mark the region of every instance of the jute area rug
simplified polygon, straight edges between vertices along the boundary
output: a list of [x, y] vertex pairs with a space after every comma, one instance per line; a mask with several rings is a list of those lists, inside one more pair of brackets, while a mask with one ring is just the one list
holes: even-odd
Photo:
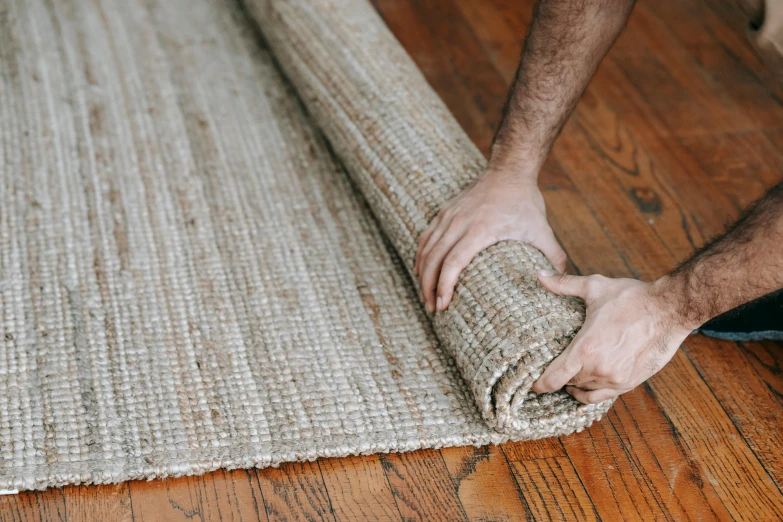
[[611, 405], [581, 406], [563, 392], [539, 396], [528, 392], [533, 381], [572, 338], [584, 316], [582, 303], [548, 294], [535, 281], [535, 269], [548, 265], [540, 253], [520, 243], [498, 243], [477, 256], [462, 276], [451, 308], [431, 318], [421, 309], [411, 271], [417, 238], [443, 203], [476, 178], [484, 161], [366, 0], [249, 0], [243, 5], [217, 0], [2, 0], [0, 14], [0, 489], [41, 489], [51, 486], [197, 474], [220, 468], [263, 467], [294, 460], [539, 438], [574, 432], [598, 419]]

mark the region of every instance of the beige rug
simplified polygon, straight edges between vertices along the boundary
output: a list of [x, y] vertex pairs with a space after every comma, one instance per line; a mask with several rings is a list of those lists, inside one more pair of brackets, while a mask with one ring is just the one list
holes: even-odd
[[581, 303], [549, 294], [535, 282], [535, 269], [547, 263], [538, 252], [518, 243], [500, 243], [479, 254], [462, 276], [453, 305], [431, 321], [419, 303], [410, 270], [417, 238], [441, 205], [479, 174], [483, 160], [366, 0], [248, 0], [245, 6], [219, 0], [1, 0], [0, 15], [0, 489], [37, 489], [73, 483], [98, 483], [202, 473], [219, 468], [261, 467], [321, 457], [519, 440], [571, 433], [598, 419], [611, 405], [581, 406], [562, 392], [535, 397], [528, 387], [582, 324]]

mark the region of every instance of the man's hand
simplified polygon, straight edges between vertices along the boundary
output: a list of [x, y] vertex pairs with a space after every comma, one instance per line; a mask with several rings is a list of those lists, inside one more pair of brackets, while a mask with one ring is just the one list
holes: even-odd
[[632, 279], [612, 279], [597, 275], [585, 277], [548, 273], [543, 271], [538, 274], [541, 284], [554, 293], [582, 297], [587, 304], [587, 315], [584, 325], [570, 344], [548, 367], [532, 387], [534, 393], [546, 393], [565, 387], [566, 391], [579, 401], [586, 404], [598, 403], [619, 395], [636, 387], [657, 372], [672, 358], [683, 341], [694, 328], [685, 324], [659, 287], [665, 283], [663, 279], [651, 284]]
[[449, 305], [458, 276], [478, 252], [500, 240], [509, 239], [529, 243], [543, 252], [557, 270], [564, 270], [566, 257], [546, 221], [544, 202], [536, 183], [538, 172], [554, 142], [602, 59], [627, 22], [635, 0], [541, 0], [536, 6], [531, 26], [503, 120], [492, 147], [489, 168], [477, 183], [444, 207], [420, 239], [416, 262], [416, 273], [420, 278], [423, 300], [429, 313], [444, 309]]
[[557, 270], [564, 271], [567, 259], [565, 253], [558, 243], [546, 219], [544, 199], [535, 182], [535, 177], [509, 176], [489, 169], [477, 182], [445, 205], [420, 238], [417, 252], [415, 270], [420, 279], [421, 297], [429, 313], [446, 309], [451, 300], [458, 277], [475, 255], [495, 243], [504, 240], [515, 240], [528, 243], [542, 251]]

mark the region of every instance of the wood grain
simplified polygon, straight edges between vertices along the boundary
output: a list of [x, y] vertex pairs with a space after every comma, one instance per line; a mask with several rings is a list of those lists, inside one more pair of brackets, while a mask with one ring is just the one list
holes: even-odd
[[440, 450], [452, 480], [456, 487], [461, 504], [470, 520], [512, 520], [524, 518], [531, 518], [532, 514], [523, 499], [502, 449], [496, 446], [448, 448]]
[[324, 459], [318, 462], [336, 518], [341, 521], [354, 521], [375, 520], [384, 521], [399, 520], [401, 516], [390, 485], [387, 479], [379, 455], [364, 457], [355, 457]]
[[187, 477], [166, 480], [144, 481], [133, 481], [129, 483], [132, 502], [133, 520], [139, 522], [164, 520], [174, 522], [183, 521], [266, 521], [259, 485], [254, 472], [245, 470], [227, 471], [222, 470], [205, 476]]
[[135, 518], [132, 511], [129, 482], [124, 484], [93, 486], [95, 487], [81, 486], [70, 486], [62, 489], [65, 500], [65, 507], [66, 519], [70, 522], [87, 522], [95, 520], [104, 520], [116, 522], [130, 522]]
[[[656, 397], [660, 401], [691, 455], [700, 457], [699, 462], [703, 478], [712, 484], [730, 514], [737, 520], [757, 520], [757, 512], [765, 513], [769, 519], [783, 519], [783, 496], [777, 486], [749, 447], [716, 398], [689, 362], [684, 352], [679, 352], [670, 363], [671, 371], [661, 371], [650, 380]], [[698, 430], [688, 429], [695, 425], [701, 426]], [[676, 379], [680, 375], [684, 376], [683, 380]]]
[[336, 520], [328, 493], [317, 463], [313, 462], [283, 464], [278, 468], [270, 468], [254, 471], [261, 487], [264, 503], [264, 507], [269, 519], [277, 521], [315, 521]]
[[424, 450], [413, 453], [383, 455], [381, 459], [403, 520], [440, 521], [450, 521], [469, 520], [439, 450]]
[[[748, 361], [748, 355], [735, 343], [711, 339], [699, 336], [692, 339], [688, 344], [687, 355], [703, 379], [709, 385], [715, 396], [753, 452], [779, 489], [783, 480], [783, 430], [778, 413], [781, 403], [781, 397], [775, 393], [775, 389], [759, 375], [759, 369]], [[782, 352], [779, 347], [773, 347], [770, 355], [779, 360]]]
[[567, 457], [555, 457], [553, 458], [535, 459], [519, 461], [513, 463], [514, 472], [525, 499], [535, 520], [593, 521], [600, 520], [590, 499], [579, 477]]
[[65, 488], [53, 488], [42, 492], [25, 492], [15, 495], [6, 495], [0, 496], [0, 521], [5, 522], [40, 522], [47, 521], [58, 522], [66, 520], [65, 501]]

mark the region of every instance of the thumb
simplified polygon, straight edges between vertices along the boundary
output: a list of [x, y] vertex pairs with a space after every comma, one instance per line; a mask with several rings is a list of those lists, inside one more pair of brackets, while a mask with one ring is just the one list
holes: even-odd
[[540, 270], [538, 273], [538, 280], [543, 286], [552, 292], [561, 295], [565, 295], [576, 296], [586, 298], [586, 285], [587, 277], [564, 274], [560, 274], [547, 270]]
[[554, 268], [560, 272], [565, 272], [568, 258], [565, 252], [559, 243], [551, 229], [549, 229], [537, 242], [533, 242], [533, 246], [538, 247], [541, 251], [554, 267]]

